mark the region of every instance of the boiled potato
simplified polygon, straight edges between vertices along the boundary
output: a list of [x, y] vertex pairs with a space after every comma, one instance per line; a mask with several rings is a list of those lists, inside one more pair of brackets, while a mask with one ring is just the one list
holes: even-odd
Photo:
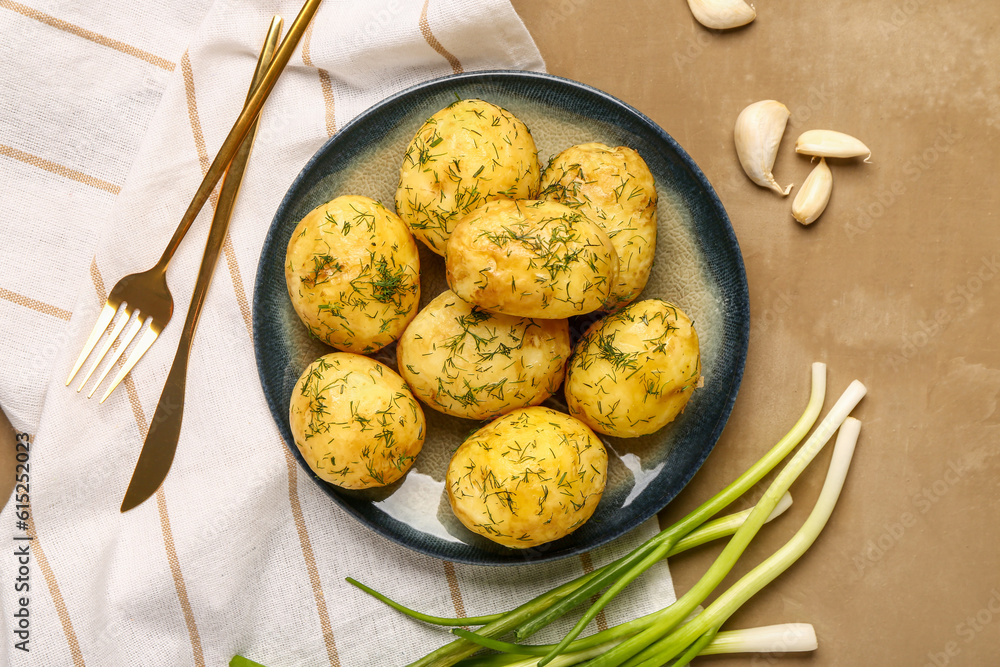
[[544, 407], [529, 407], [510, 412], [487, 425], [468, 438], [453, 455], [446, 476], [448, 496], [455, 515], [470, 530], [500, 544], [514, 548], [533, 547], [561, 538], [575, 530], [591, 517], [603, 493], [607, 469], [607, 453], [601, 441], [581, 422], [569, 416]]
[[586, 143], [569, 148], [553, 158], [542, 174], [540, 198], [565, 203], [601, 226], [611, 239], [620, 261], [618, 280], [613, 289], [609, 307], [627, 304], [638, 296], [648, 281], [655, 251], [657, 225], [656, 216], [657, 194], [653, 177], [646, 163], [635, 150], [622, 146], [613, 148], [601, 143]]
[[386, 366], [370, 358], [352, 353], [334, 352], [321, 357], [308, 366], [294, 387], [289, 410], [289, 421], [294, 440], [305, 461], [317, 476], [328, 482], [347, 489], [361, 489], [384, 486], [395, 482], [405, 474], [422, 448], [425, 436], [425, 419], [421, 409], [401, 377]]
[[621, 437], [634, 437], [654, 432], [670, 422], [683, 410], [700, 380], [700, 361], [698, 337], [691, 321], [681, 310], [663, 300], [651, 299], [637, 302], [593, 324], [579, 342], [568, 367], [565, 392], [569, 412], [601, 434]]
[[299, 222], [288, 243], [285, 268], [287, 286], [294, 309], [313, 335], [339, 350], [363, 353], [375, 352], [397, 339], [416, 312], [420, 296], [419, 279], [419, 261], [416, 243], [403, 222], [391, 211], [378, 202], [364, 196], [341, 196], [314, 209]]
[[450, 291], [445, 291], [418, 313], [399, 340], [397, 354], [399, 371], [417, 397], [432, 408], [449, 415], [485, 421], [512, 409], [538, 404], [553, 394], [563, 381], [565, 364], [571, 351], [567, 320], [536, 320], [491, 313], [467, 304]]
[[502, 200], [486, 204], [466, 216], [454, 230], [448, 243], [445, 258], [448, 285], [459, 297], [488, 311], [530, 318], [560, 319], [597, 310], [604, 304], [617, 280], [618, 260], [614, 247], [604, 231], [580, 213], [560, 203], [540, 200]]
[[478, 99], [459, 100], [431, 116], [418, 131], [405, 152], [395, 199], [397, 212], [418, 238], [439, 255], [443, 255], [446, 243], [452, 231], [462, 217], [486, 201], [499, 198], [532, 198], [538, 193], [540, 171], [535, 144], [527, 127], [508, 111]]

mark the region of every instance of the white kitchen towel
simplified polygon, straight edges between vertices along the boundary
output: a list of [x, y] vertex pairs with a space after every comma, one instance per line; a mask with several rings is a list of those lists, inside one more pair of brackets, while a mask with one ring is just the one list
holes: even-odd
[[[374, 534], [341, 510], [299, 468], [278, 434], [260, 390], [252, 348], [250, 296], [264, 234], [284, 193], [307, 160], [344, 123], [384, 97], [426, 79], [477, 69], [545, 69], [531, 38], [507, 0], [326, 0], [268, 101], [227, 240], [205, 306], [189, 365], [184, 428], [170, 475], [156, 497], [124, 515], [118, 510], [178, 341], [213, 210], [207, 205], [171, 264], [167, 278], [176, 301], [173, 323], [104, 406], [62, 385], [114, 282], [155, 262], [242, 105], [260, 46], [272, 14], [290, 22], [300, 8], [297, 0], [192, 0], [152, 1], [0, 0], [0, 392], [0, 402], [17, 429], [32, 435], [25, 481], [0, 516], [0, 665], [224, 665], [237, 652], [272, 667], [299, 665], [401, 665], [449, 640], [448, 632], [403, 618], [343, 582], [350, 575], [429, 613], [469, 616], [507, 608], [622, 552], [656, 530], [655, 519], [619, 542], [586, 557], [510, 569], [450, 564], [411, 552]], [[609, 624], [664, 605], [674, 598], [665, 562], [598, 621]]]

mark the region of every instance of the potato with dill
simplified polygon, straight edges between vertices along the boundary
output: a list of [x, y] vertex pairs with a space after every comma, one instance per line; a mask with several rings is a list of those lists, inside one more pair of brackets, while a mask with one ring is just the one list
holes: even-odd
[[599, 433], [621, 437], [636, 437], [656, 431], [675, 419], [684, 408], [701, 379], [700, 359], [698, 338], [691, 320], [676, 306], [658, 299], [638, 301], [593, 324], [579, 341], [567, 371], [565, 393], [569, 412]]
[[400, 218], [380, 203], [364, 196], [340, 196], [314, 209], [298, 223], [287, 246], [285, 272], [288, 291], [295, 311], [315, 337], [339, 350], [362, 353], [375, 352], [396, 340], [416, 312], [420, 296], [419, 279], [419, 259], [416, 243]]
[[487, 201], [500, 198], [533, 198], [538, 192], [540, 171], [535, 144], [527, 127], [510, 112], [482, 100], [469, 99], [457, 101], [431, 116], [418, 131], [406, 150], [402, 164], [395, 202], [397, 212], [410, 228], [415, 236], [437, 254], [442, 255], [451, 232], [463, 216]]
[[621, 146], [613, 148], [601, 143], [587, 143], [571, 147], [552, 158], [542, 175], [540, 198], [567, 204], [601, 226], [611, 239], [619, 258], [619, 274], [608, 304], [610, 309], [629, 303], [641, 293], [649, 278], [655, 251], [657, 224], [656, 214], [657, 194], [653, 176], [642, 157], [632, 148]]
[[530, 548], [564, 537], [578, 528], [592, 516], [603, 493], [607, 471], [607, 453], [602, 443], [587, 426], [572, 417], [544, 407], [537, 406], [515, 410], [491, 422], [464, 441], [452, 457], [446, 476], [446, 486], [450, 503], [456, 516], [470, 530], [502, 545], [513, 548]]
[[421, 409], [401, 377], [386, 366], [370, 358], [352, 353], [334, 352], [321, 357], [308, 366], [293, 388], [289, 411], [290, 426], [296, 445], [306, 462], [316, 475], [325, 481], [347, 489], [364, 489], [392, 484], [405, 474], [422, 448], [425, 436], [425, 419]]
[[427, 405], [443, 413], [464, 418], [486, 420], [513, 409], [541, 403], [558, 389], [563, 380], [565, 365], [570, 353], [569, 329], [566, 320], [536, 320], [486, 312], [463, 301], [450, 291], [445, 291], [418, 313], [399, 340], [397, 350], [399, 372], [417, 397]]
[[594, 311], [602, 307], [617, 281], [618, 259], [611, 241], [602, 229], [579, 212], [559, 203], [541, 200], [502, 200], [488, 203], [466, 216], [453, 231], [445, 253], [446, 275], [449, 286], [460, 298], [485, 310], [516, 316], [547, 319], [561, 319]]

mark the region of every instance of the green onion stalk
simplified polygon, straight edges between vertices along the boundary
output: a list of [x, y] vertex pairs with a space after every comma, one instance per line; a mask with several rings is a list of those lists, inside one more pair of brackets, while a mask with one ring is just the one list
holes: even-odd
[[[812, 384], [810, 398], [803, 414], [789, 432], [766, 454], [732, 483], [685, 517], [625, 556], [604, 566], [541, 595], [515, 609], [502, 614], [489, 616], [490, 620], [475, 633], [482, 637], [499, 637], [516, 628], [520, 636], [527, 636], [556, 619], [610, 585], [609, 590], [594, 603], [571, 633], [569, 641], [573, 640], [580, 632], [622, 588], [613, 583], [624, 577], [631, 581], [658, 560], [667, 556], [676, 544], [755, 485], [798, 445], [816, 422], [825, 397], [826, 365], [818, 362], [812, 365]], [[411, 663], [410, 667], [448, 667], [478, 651], [480, 647], [474, 642], [460, 638]], [[466, 618], [462, 624], [471, 624]]]
[[624, 664], [630, 667], [658, 667], [669, 662], [706, 633], [717, 633], [719, 629], [743, 604], [797, 561], [815, 541], [825, 526], [839, 498], [854, 451], [861, 425], [858, 420], [848, 417], [841, 427], [823, 488], [812, 511], [804, 524], [786, 544], [747, 574], [712, 603], [699, 615], [680, 628], [656, 642]]
[[[787, 623], [776, 625], [719, 632], [717, 636], [700, 651], [699, 656], [746, 653], [779, 653], [806, 652], [816, 650], [818, 644], [814, 628], [808, 623]], [[486, 657], [459, 662], [457, 667], [534, 667], [537, 663], [537, 658], [524, 658], [520, 656], [495, 655]], [[594, 657], [614, 646], [617, 642], [609, 642], [589, 650], [559, 656], [550, 663], [558, 667], [566, 667], [576, 664], [590, 657]]]
[[[666, 556], [672, 557], [705, 544], [734, 534], [750, 514], [751, 508], [743, 511], [734, 513], [706, 523], [679, 541]], [[478, 616], [458, 617], [443, 617], [423, 613], [408, 607], [348, 576], [345, 581], [407, 616], [426, 623], [441, 626], [472, 626], [488, 624], [503, 617], [503, 613]], [[783, 514], [792, 504], [792, 496], [786, 493], [768, 518], [768, 522]]]
[[[777, 476], [749, 516], [702, 578], [683, 596], [673, 604], [657, 613], [654, 621], [644, 630], [587, 663], [587, 667], [616, 667], [627, 662], [674, 628], [699, 604], [705, 600], [731, 570], [782, 495], [825, 445], [867, 391], [862, 383], [854, 380], [803, 446]], [[547, 658], [555, 657], [559, 651], [554, 650], [539, 662], [540, 667], [548, 662]]]
[[[719, 632], [716, 638], [700, 652], [701, 656], [725, 654], [752, 653], [764, 653], [768, 654], [812, 651], [819, 647], [813, 625], [805, 623], [786, 623], [776, 625]], [[479, 667], [530, 667], [537, 662], [537, 658], [525, 659], [516, 656], [516, 662], [512, 662], [510, 655], [497, 655], [481, 658], [476, 658], [458, 663], [459, 667], [475, 665]], [[258, 663], [238, 655], [229, 662], [229, 667], [265, 667]], [[597, 655], [613, 646], [617, 642], [609, 642], [591, 650], [588, 655], [576, 654], [580, 661]], [[569, 662], [562, 662], [567, 656], [561, 656], [551, 663], [558, 666], [573, 664]]]
[[[710, 642], [700, 642], [691, 646], [684, 656], [694, 657], [695, 647], [700, 648], [698, 656], [747, 653], [761, 653], [770, 654], [815, 651], [819, 646], [813, 625], [806, 623], [785, 623], [775, 625], [719, 632]], [[538, 657], [525, 657], [521, 655], [500, 654], [462, 660], [456, 667], [537, 667]], [[612, 641], [588, 649], [560, 655], [550, 663], [556, 667], [569, 667], [601, 654], [620, 642]], [[678, 667], [685, 663], [675, 660], [671, 667]]]

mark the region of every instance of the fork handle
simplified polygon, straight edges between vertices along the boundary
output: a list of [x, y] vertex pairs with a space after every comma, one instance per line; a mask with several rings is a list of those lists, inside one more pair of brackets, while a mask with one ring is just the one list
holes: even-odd
[[306, 0], [274, 55], [260, 82], [253, 91], [207, 172], [156, 266], [164, 270], [187, 232], [228, 167], [261, 111], [263, 105], [291, 56], [322, 0]]

